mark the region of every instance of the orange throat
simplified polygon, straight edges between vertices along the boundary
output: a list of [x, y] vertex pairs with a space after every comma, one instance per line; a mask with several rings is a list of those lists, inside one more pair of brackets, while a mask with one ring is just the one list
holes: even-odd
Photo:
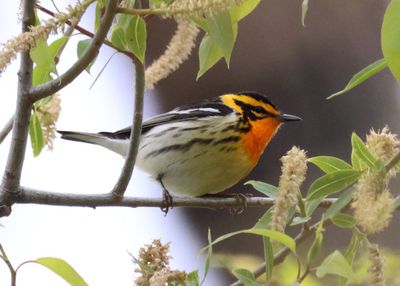
[[242, 142], [245, 152], [248, 156], [252, 163], [255, 165], [258, 161], [265, 148], [268, 144], [277, 131], [281, 123], [273, 118], [267, 118], [253, 122], [252, 123], [252, 129], [248, 133], [244, 135]]

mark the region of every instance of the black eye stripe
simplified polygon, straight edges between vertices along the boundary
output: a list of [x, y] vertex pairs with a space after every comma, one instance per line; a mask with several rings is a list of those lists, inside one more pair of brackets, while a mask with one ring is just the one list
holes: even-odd
[[237, 99], [234, 100], [234, 101], [236, 105], [237, 105], [242, 109], [244, 117], [253, 120], [262, 119], [268, 117], [274, 117], [275, 115], [271, 113], [261, 106], [257, 106], [251, 105]]
[[256, 112], [257, 113], [266, 114], [268, 113], [263, 107], [259, 106], [252, 106], [252, 110]]

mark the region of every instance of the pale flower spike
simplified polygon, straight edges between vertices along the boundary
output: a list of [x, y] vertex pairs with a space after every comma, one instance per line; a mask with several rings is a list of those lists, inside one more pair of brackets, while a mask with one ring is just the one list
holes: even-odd
[[61, 109], [61, 100], [59, 94], [55, 94], [50, 97], [50, 99], [46, 98], [44, 100], [40, 101], [35, 104], [35, 109], [39, 118], [42, 127], [44, 139], [45, 144], [47, 145], [48, 149], [53, 150], [53, 140], [55, 139], [56, 129], [56, 123], [58, 119]]
[[87, 0], [82, 2], [78, 2], [75, 7], [68, 6], [67, 13], [56, 14], [55, 17], [45, 21], [42, 25], [36, 26], [31, 27], [31, 31], [22, 33], [14, 38], [7, 41], [3, 46], [0, 52], [0, 75], [16, 56], [20, 52], [25, 52], [31, 48], [35, 47], [36, 43], [39, 39], [46, 39], [51, 33], [55, 33], [60, 27], [64, 25], [67, 20], [77, 17], [77, 18], [81, 17], [89, 5], [96, 0]]
[[361, 177], [355, 186], [356, 191], [353, 196], [353, 201], [350, 205], [354, 211], [354, 217], [357, 223], [366, 234], [374, 234], [383, 231], [389, 224], [394, 210], [392, 197], [389, 191], [385, 188], [380, 175], [374, 173], [370, 174], [368, 173]]
[[368, 245], [368, 250], [369, 256], [368, 254], [369, 266], [368, 270], [369, 276], [369, 286], [384, 286], [386, 285], [384, 277], [384, 270], [385, 264], [384, 259], [381, 253], [380, 252], [377, 244], [372, 244]]
[[196, 17], [208, 16], [212, 16], [217, 14], [221, 12], [227, 11], [235, 5], [240, 5], [244, 0], [175, 0], [169, 5], [162, 2], [160, 8], [166, 10], [165, 17], [171, 17], [175, 15], [182, 15]]
[[135, 285], [140, 286], [163, 286], [169, 283], [174, 283], [174, 285], [183, 285], [186, 279], [187, 275], [185, 272], [176, 270], [171, 270], [169, 264], [169, 259], [172, 258], [168, 255], [169, 249], [169, 243], [163, 244], [158, 240], [153, 240], [152, 244], [148, 245], [140, 249], [138, 259], [135, 261], [138, 265], [140, 267], [134, 270], [142, 275], [135, 280]]
[[147, 89], [153, 89], [156, 83], [178, 69], [181, 64], [186, 60], [187, 60], [195, 45], [195, 40], [200, 30], [191, 22], [183, 18], [176, 18], [177, 24], [177, 29], [168, 46], [163, 55], [161, 56], [146, 69], [145, 74], [145, 83]]
[[[386, 125], [381, 131], [376, 132], [372, 129], [366, 138], [366, 145], [369, 150], [376, 158], [380, 160], [384, 163], [386, 163], [399, 152], [400, 148], [399, 149], [400, 142], [395, 134], [392, 134]], [[394, 167], [389, 171], [388, 178], [394, 177], [397, 171]]]
[[286, 155], [281, 158], [282, 166], [282, 172], [278, 187], [278, 194], [274, 206], [271, 222], [271, 229], [277, 231], [284, 232], [286, 226], [289, 209], [297, 202], [297, 194], [300, 193], [300, 189], [301, 185], [305, 179], [305, 177], [307, 170], [307, 157], [305, 151], [295, 146], [290, 150], [288, 151]]
[[[390, 178], [394, 177], [397, 174], [395, 168], [392, 168], [386, 175], [370, 170], [363, 174], [355, 186], [356, 190], [353, 196], [353, 200], [351, 206], [354, 212], [354, 217], [359, 227], [367, 234], [373, 234], [381, 232], [389, 225], [394, 209], [392, 196], [387, 186]], [[385, 163], [387, 163], [393, 156], [399, 152], [399, 141], [396, 135], [390, 133], [387, 126], [380, 131], [376, 132], [373, 130], [367, 135], [366, 146], [373, 156]]]

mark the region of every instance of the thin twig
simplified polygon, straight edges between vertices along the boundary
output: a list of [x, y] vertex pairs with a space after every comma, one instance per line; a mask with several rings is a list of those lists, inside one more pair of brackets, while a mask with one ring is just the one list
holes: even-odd
[[1, 131], [0, 129], [0, 144], [1, 144], [10, 132], [12, 129], [14, 118], [14, 116], [12, 116], [7, 122], [5, 125]]
[[107, 6], [99, 27], [90, 44], [80, 59], [79, 59], [64, 73], [60, 76], [55, 79], [40, 85], [33, 87], [29, 90], [29, 94], [32, 100], [35, 101], [43, 98], [50, 95], [54, 94], [74, 80], [93, 60], [98, 54], [99, 50], [103, 43], [112, 24], [114, 17], [117, 8], [118, 0], [110, 0]]
[[[21, 53], [20, 66], [18, 75], [17, 103], [13, 124], [14, 128], [13, 129], [12, 138], [8, 154], [7, 164], [4, 171], [0, 188], [0, 206], [7, 208], [7, 203], [9, 200], [10, 196], [18, 192], [24, 159], [29, 129], [29, 123], [32, 105], [32, 103], [26, 95], [27, 90], [31, 89], [32, 83], [32, 76], [33, 64], [28, 50]], [[25, 0], [23, 6], [22, 33], [28, 32], [33, 25], [35, 20], [34, 9], [34, 0]], [[11, 210], [1, 209], [1, 211], [6, 213]]]
[[122, 198], [131, 178], [137, 156], [140, 136], [141, 135], [143, 114], [143, 103], [145, 80], [144, 65], [138, 60], [135, 61], [135, 76], [136, 80], [135, 85], [135, 93], [134, 106], [135, 106], [133, 115], [129, 147], [125, 162], [119, 178], [117, 182], [112, 191], [112, 195], [117, 198]]
[[16, 271], [12, 265], [5, 251], [0, 242], [0, 257], [5, 263], [9, 269], [11, 277], [11, 286], [15, 286], [16, 284]]

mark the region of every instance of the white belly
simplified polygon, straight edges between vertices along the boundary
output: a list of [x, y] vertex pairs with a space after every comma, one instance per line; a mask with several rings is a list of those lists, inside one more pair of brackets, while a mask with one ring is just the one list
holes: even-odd
[[[164, 185], [169, 192], [183, 195], [196, 196], [218, 193], [232, 186], [246, 176], [253, 166], [245, 154], [237, 149], [241, 141], [234, 140], [226, 144], [217, 141], [238, 135], [231, 131], [220, 132], [236, 118], [221, 118], [220, 122], [215, 123], [216, 119], [212, 120], [214, 126], [209, 126], [209, 121], [203, 119], [203, 129], [190, 130], [186, 129], [198, 126], [198, 122], [194, 125], [192, 121], [170, 124], [166, 127], [162, 125], [155, 127], [143, 136], [140, 143], [137, 161], [137, 166], [149, 173], [157, 179], [161, 178]], [[181, 128], [186, 128], [184, 132], [176, 132]]]

